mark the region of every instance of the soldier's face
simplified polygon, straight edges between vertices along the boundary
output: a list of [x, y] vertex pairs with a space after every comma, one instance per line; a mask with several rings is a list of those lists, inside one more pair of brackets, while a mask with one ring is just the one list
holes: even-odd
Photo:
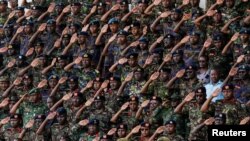
[[110, 81], [110, 89], [114, 90], [118, 88], [118, 82], [116, 81]]
[[55, 8], [55, 12], [58, 14], [62, 12], [63, 8], [62, 6], [56, 6]]
[[38, 10], [32, 10], [32, 12], [31, 12], [33, 17], [37, 17], [41, 15], [39, 14], [42, 13]]
[[77, 107], [81, 104], [80, 101], [79, 97], [74, 96], [72, 99], [73, 106]]
[[115, 24], [110, 24], [109, 27], [112, 33], [116, 33], [118, 30], [118, 24], [114, 23]]
[[118, 137], [121, 138], [126, 136], [126, 130], [124, 129], [118, 129], [117, 132]]
[[142, 137], [146, 137], [149, 136], [150, 132], [150, 131], [149, 127], [141, 127], [140, 131], [141, 129], [141, 135]]
[[214, 41], [214, 46], [219, 49], [222, 47], [222, 41]]
[[135, 101], [130, 101], [129, 104], [129, 108], [133, 111], [137, 111], [138, 105], [139, 104]]
[[173, 134], [175, 131], [175, 125], [173, 124], [167, 124], [166, 127], [166, 132], [169, 134]]
[[16, 10], [15, 15], [17, 18], [22, 17], [24, 14], [24, 12], [20, 10]]
[[169, 74], [166, 72], [160, 72], [160, 76], [159, 77], [160, 81], [164, 82], [165, 81], [169, 78]]
[[128, 61], [129, 66], [133, 67], [134, 66], [136, 65], [136, 59], [132, 58], [129, 58]]
[[32, 32], [32, 29], [30, 25], [25, 25], [24, 31], [27, 35], [28, 34]]
[[223, 91], [224, 98], [225, 100], [229, 100], [233, 98], [233, 90], [223, 90], [222, 93]]
[[90, 28], [90, 32], [93, 33], [97, 33], [98, 31], [98, 26], [96, 25], [91, 25]]
[[120, 5], [120, 9], [122, 12], [126, 12], [128, 9], [128, 5], [127, 4], [125, 5]]
[[43, 52], [43, 48], [40, 46], [36, 46], [35, 49], [36, 54], [41, 54]]
[[215, 118], [215, 120], [214, 124], [217, 125], [223, 125], [224, 123], [223, 119], [221, 118]]
[[192, 45], [196, 45], [194, 44], [198, 43], [199, 39], [199, 37], [195, 35], [196, 36], [190, 36], [190, 42]]
[[132, 35], [134, 35], [134, 36], [139, 34], [139, 30], [140, 32], [139, 27], [132, 27], [131, 30]]
[[11, 119], [10, 122], [11, 127], [15, 128], [16, 127], [17, 127], [19, 123], [18, 120], [19, 119]]
[[205, 98], [205, 94], [201, 93], [195, 93], [195, 97], [196, 101], [200, 104], [204, 103]]
[[178, 21], [180, 15], [178, 13], [174, 12], [172, 12], [170, 18], [171, 16], [172, 21]]
[[136, 81], [137, 81], [141, 80], [143, 75], [142, 72], [135, 72], [135, 76], [134, 76]]
[[39, 60], [40, 60], [40, 64], [38, 65], [45, 66], [46, 62], [46, 58], [44, 57], [40, 57]]
[[43, 121], [42, 119], [36, 119], [35, 122], [35, 127], [39, 128]]
[[240, 79], [244, 79], [247, 74], [247, 71], [242, 69], [238, 71], [238, 75]]
[[5, 30], [4, 31], [6, 36], [8, 37], [12, 35], [12, 29], [10, 28], [5, 28]]
[[140, 13], [143, 13], [146, 9], [148, 5], [143, 3], [140, 3], [139, 5], [139, 9]]
[[191, 69], [190, 69], [186, 71], [186, 77], [187, 79], [191, 79], [194, 78], [195, 74], [195, 71]]
[[199, 5], [200, 1], [201, 0], [190, 0], [190, 2], [191, 6], [195, 6]]
[[73, 35], [73, 34], [77, 32], [77, 28], [74, 26], [70, 26], [69, 30], [69, 34]]
[[214, 17], [213, 15], [213, 20], [217, 23], [221, 21], [222, 19], [222, 15], [219, 13], [215, 13]]
[[95, 107], [98, 109], [102, 108], [103, 104], [104, 103], [100, 100], [95, 100]]
[[5, 90], [9, 87], [9, 82], [7, 81], [0, 81], [0, 89], [4, 91]]
[[58, 63], [56, 63], [59, 68], [64, 68], [66, 65], [66, 61], [61, 59], [61, 60], [58, 61]]
[[230, 8], [234, 6], [234, 0], [227, 0], [225, 1], [226, 7], [228, 7]]
[[93, 86], [94, 90], [98, 90], [100, 88], [101, 84], [101, 82], [99, 82], [95, 81]]
[[147, 49], [147, 43], [143, 42], [139, 42], [141, 43], [139, 45], [141, 50], [143, 50]]
[[211, 70], [210, 75], [210, 76], [212, 83], [214, 83], [218, 82], [219, 78], [218, 72], [215, 70]]
[[58, 81], [56, 80], [58, 79], [50, 79], [49, 82], [49, 86], [50, 88], [54, 88], [56, 85]]
[[71, 41], [67, 38], [63, 38], [62, 43], [64, 46], [69, 45], [67, 44]]
[[76, 88], [77, 87], [77, 83], [73, 81], [70, 81], [69, 84], [69, 88], [72, 90]]
[[50, 108], [54, 105], [54, 103], [52, 99], [51, 98], [47, 98], [47, 107]]
[[105, 13], [105, 7], [101, 6], [98, 6], [97, 11], [98, 15], [101, 15]]
[[17, 7], [18, 5], [18, 1], [16, 0], [10, 0], [9, 3], [11, 7]]
[[55, 29], [55, 25], [50, 24], [46, 26], [46, 29], [48, 33], [52, 33]]
[[58, 115], [57, 117], [58, 123], [62, 125], [63, 124], [65, 123], [66, 119], [66, 115]]
[[73, 14], [77, 14], [80, 10], [80, 7], [78, 6], [71, 6], [71, 11]]
[[179, 63], [181, 60], [181, 56], [177, 54], [173, 56], [173, 59], [174, 63]]
[[85, 43], [86, 42], [86, 38], [88, 38], [84, 35], [79, 35], [78, 38], [78, 43], [81, 44]]
[[117, 44], [122, 44], [126, 43], [126, 36], [124, 35], [118, 35], [117, 42]]
[[175, 106], [176, 108], [179, 103], [179, 101], [177, 100], [171, 100], [171, 107], [175, 108]]
[[242, 34], [241, 33], [240, 38], [243, 43], [248, 42], [250, 38], [249, 39], [250, 36], [247, 34]]
[[7, 5], [5, 4], [0, 4], [0, 11], [3, 12], [7, 9]]
[[153, 62], [151, 63], [155, 64], [158, 64], [159, 63], [161, 58], [160, 55], [160, 54], [153, 53], [155, 54], [153, 54], [154, 58], [153, 56]]
[[28, 97], [30, 102], [33, 103], [37, 102], [38, 96], [38, 94], [35, 94], [31, 95]]
[[88, 68], [90, 66], [91, 62], [89, 58], [83, 58], [82, 63], [82, 67], [84, 68]]
[[25, 78], [23, 81], [25, 86], [28, 86], [32, 84], [32, 79], [30, 78]]
[[198, 61], [199, 63], [199, 67], [202, 68], [207, 67], [207, 62], [205, 58], [204, 57], [200, 57]]
[[96, 125], [89, 125], [88, 128], [88, 132], [91, 136], [92, 135], [96, 134], [97, 130]]
[[154, 110], [159, 106], [159, 102], [156, 100], [151, 100], [149, 104], [149, 106], [150, 110]]
[[162, 0], [162, 3], [163, 7], [167, 8], [168, 7], [171, 5], [171, 0]]

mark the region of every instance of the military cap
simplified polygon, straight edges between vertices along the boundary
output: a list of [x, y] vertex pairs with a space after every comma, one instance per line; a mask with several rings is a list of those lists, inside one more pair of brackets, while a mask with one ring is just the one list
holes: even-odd
[[112, 139], [112, 137], [108, 135], [104, 135], [99, 139]]
[[66, 5], [62, 2], [56, 2], [56, 5], [54, 6], [64, 6]]
[[190, 65], [186, 66], [186, 70], [197, 70], [197, 69], [196, 65], [192, 64], [188, 64]]
[[70, 27], [68, 28], [73, 27], [74, 27], [78, 29], [81, 27], [78, 23], [70, 23], [68, 26]]
[[134, 52], [132, 52], [128, 54], [127, 57], [127, 58], [132, 59], [134, 59], [138, 57], [138, 54]]
[[57, 110], [57, 115], [67, 115], [67, 110], [63, 107], [59, 107]]
[[192, 10], [192, 15], [201, 15], [203, 13], [199, 10]]
[[99, 120], [97, 119], [91, 119], [88, 124], [89, 125], [97, 125], [98, 127], [99, 123]]
[[231, 84], [227, 84], [223, 86], [222, 89], [223, 90], [234, 90], [234, 86]]
[[135, 96], [131, 96], [129, 100], [130, 101], [134, 101], [138, 102], [139, 100], [139, 98]]
[[145, 37], [141, 37], [139, 40], [139, 42], [148, 43], [149, 42], [147, 38]]
[[214, 118], [218, 118], [223, 119], [225, 120], [226, 118], [226, 114], [222, 113], [218, 113], [220, 114], [215, 114]]
[[162, 101], [162, 99], [160, 97], [155, 96], [151, 97], [150, 101], [151, 100], [155, 100], [161, 103]]
[[250, 50], [245, 50], [244, 53], [245, 55], [249, 55], [250, 54]]
[[188, 35], [193, 36], [200, 36], [200, 33], [197, 31], [190, 31], [188, 34]]
[[174, 55], [178, 55], [182, 56], [183, 55], [183, 51], [181, 50], [177, 50], [172, 53], [173, 57]]
[[95, 25], [99, 26], [100, 24], [101, 23], [97, 20], [93, 20], [91, 21], [90, 21], [89, 25], [92, 26], [90, 25]]
[[76, 82], [77, 84], [78, 80], [78, 77], [76, 76], [71, 76], [69, 79], [70, 82]]
[[120, 30], [117, 34], [117, 35], [121, 35], [128, 36], [128, 32], [124, 31], [125, 30]]
[[176, 8], [171, 11], [179, 14], [182, 14], [182, 10], [177, 8]]
[[99, 6], [102, 7], [102, 6], [105, 7], [106, 5], [106, 3], [102, 2], [98, 2], [97, 4], [98, 8]]
[[59, 60], [67, 60], [69, 58], [65, 55], [61, 55], [56, 58]]
[[[73, 93], [73, 97], [78, 97], [82, 99], [84, 98], [82, 97], [84, 97], [82, 93], [78, 92], [74, 92], [76, 93]], [[84, 101], [85, 101], [85, 100], [84, 99]]]
[[181, 100], [181, 97], [177, 94], [172, 94], [170, 98], [172, 101], [176, 101]]
[[99, 77], [96, 77], [94, 81], [97, 82], [103, 82], [103, 79]]
[[108, 24], [118, 24], [119, 22], [120, 21], [116, 18], [111, 18], [108, 22]]
[[25, 7], [21, 6], [19, 6], [14, 9], [17, 10], [24, 11]]
[[175, 38], [173, 34], [167, 33], [169, 34], [166, 34], [165, 38], [170, 39], [174, 39]]
[[47, 117], [43, 114], [39, 114], [41, 115], [36, 115], [34, 119], [36, 119], [34, 120], [41, 119], [43, 120]]
[[243, 70], [248, 71], [249, 69], [249, 67], [245, 65], [241, 65], [241, 67], [240, 65], [238, 71], [241, 70]]
[[138, 67], [135, 71], [136, 72], [144, 72], [143, 68]]
[[48, 24], [51, 25], [56, 24], [56, 21], [53, 19], [49, 19], [47, 22], [47, 26]]
[[166, 125], [171, 124], [176, 125], [176, 121], [172, 120], [168, 120], [165, 124]]
[[127, 5], [128, 4], [128, 0], [120, 0], [119, 3], [121, 5]]
[[49, 80], [53, 79], [57, 79], [58, 81], [59, 77], [57, 75], [53, 74], [48, 78]]
[[120, 82], [122, 80], [118, 77], [110, 77], [110, 81], [115, 81]]
[[73, 2], [72, 1], [71, 6], [81, 6], [81, 3], [79, 2]]
[[140, 22], [136, 21], [134, 21], [131, 25], [131, 27], [140, 27]]
[[157, 54], [160, 55], [161, 59], [162, 58], [164, 50], [161, 48], [155, 48], [152, 52], [153, 54]]
[[41, 91], [37, 88], [34, 88], [29, 91], [29, 95], [34, 95], [39, 93]]
[[10, 116], [10, 119], [22, 119], [22, 115], [20, 114], [14, 114]]
[[38, 41], [34, 43], [35, 48], [37, 46], [42, 46], [43, 48], [44, 44], [42, 41]]
[[127, 125], [125, 124], [119, 124], [117, 128], [118, 129], [122, 129], [127, 130]]
[[22, 55], [18, 55], [17, 59], [22, 60], [26, 60], [26, 57]]
[[29, 20], [25, 22], [24, 25], [27, 26], [28, 25], [29, 26], [33, 26], [34, 24], [35, 23], [31, 20]]
[[43, 10], [43, 7], [41, 6], [32, 6], [32, 8], [30, 9], [35, 10]]
[[13, 29], [11, 28], [13, 28], [13, 24], [7, 24], [4, 28], [4, 29], [9, 28]]
[[93, 56], [87, 53], [86, 53], [82, 55], [82, 58], [87, 58], [91, 59], [92, 57]]
[[66, 38], [70, 39], [72, 37], [68, 34], [64, 34], [62, 38]]
[[8, 76], [6, 75], [2, 75], [4, 76], [0, 76], [0, 80], [1, 82], [10, 81]]
[[105, 97], [103, 96], [98, 96], [94, 98], [96, 99], [94, 100], [99, 101], [100, 100], [101, 101], [105, 101]]
[[171, 73], [171, 69], [170, 68], [166, 68], [164, 67], [160, 69], [160, 72], [164, 72]]
[[139, 0], [138, 3], [138, 4], [143, 3], [144, 4], [148, 4], [149, 2], [149, 0]]
[[25, 75], [24, 73], [24, 79], [32, 78], [34, 76], [30, 73], [26, 73]]
[[244, 28], [242, 28], [239, 33], [242, 34], [246, 34], [250, 35], [250, 29]]
[[202, 87], [197, 88], [195, 91], [195, 93], [206, 93], [206, 91], [205, 87], [202, 86]]
[[160, 137], [156, 140], [159, 141], [169, 141], [171, 140], [167, 137], [166, 137], [162, 136], [164, 137]]
[[212, 38], [214, 42], [215, 41], [222, 41], [223, 39], [223, 38], [222, 34], [214, 34]]
[[150, 127], [150, 124], [148, 122], [144, 122], [140, 124], [142, 125], [140, 126], [145, 127]]
[[82, 31], [78, 33], [78, 37], [80, 35], [86, 36], [89, 36], [88, 32]]
[[0, 0], [0, 4], [6, 4], [9, 3], [5, 0]]

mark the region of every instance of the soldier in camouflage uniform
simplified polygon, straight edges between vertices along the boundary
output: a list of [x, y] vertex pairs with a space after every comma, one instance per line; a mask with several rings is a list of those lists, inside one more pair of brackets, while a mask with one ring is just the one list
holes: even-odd
[[71, 138], [72, 138], [71, 131], [71, 126], [68, 121], [67, 118], [67, 112], [65, 108], [61, 107], [60, 106], [57, 110], [57, 116], [56, 116], [58, 123], [54, 123], [50, 128], [51, 135], [51, 139], [52, 141], [56, 141], [60, 140], [61, 137], [67, 135]]
[[10, 121], [9, 125], [6, 126], [4, 130], [4, 140], [9, 141], [14, 141], [12, 140], [18, 139], [19, 134], [21, 133], [23, 129], [22, 128], [22, 115], [20, 114], [15, 114], [10, 116]]
[[141, 123], [143, 124], [139, 124], [141, 125], [140, 130], [140, 135], [136, 136], [131, 138], [131, 141], [141, 141], [148, 140], [150, 138], [152, 130], [151, 132], [150, 128], [151, 130], [151, 125], [149, 123], [145, 122]]
[[175, 132], [177, 131], [176, 126], [176, 122], [174, 120], [171, 120], [167, 121], [165, 125], [166, 127], [166, 129], [161, 138], [160, 136], [158, 139], [165, 137], [169, 138], [169, 140], [174, 141], [184, 141], [184, 138], [180, 135], [177, 133]]
[[99, 124], [99, 120], [95, 119], [91, 119], [93, 120], [90, 120], [88, 124], [88, 128], [87, 132], [84, 132], [84, 133], [80, 135], [80, 137], [79, 141], [91, 141], [97, 137], [101, 137], [103, 133], [101, 132], [99, 126], [100, 128]]
[[7, 7], [8, 9], [8, 2], [5, 0], [0, 0], [0, 7], [1, 5], [0, 14], [0, 25], [4, 25], [4, 24], [6, 21], [8, 17], [8, 13], [9, 15], [8, 11]]
[[7, 91], [7, 89], [10, 85], [10, 81], [8, 76], [6, 75], [2, 75], [4, 76], [0, 76], [0, 95], [1, 93], [0, 97], [0, 101], [1, 101], [6, 97], [3, 97], [3, 94], [6, 89]]
[[100, 129], [100, 131], [104, 132], [108, 131], [109, 127], [109, 122], [111, 117], [114, 112], [113, 110], [109, 108], [104, 105], [105, 103], [105, 97], [103, 96], [98, 96], [95, 98], [94, 105], [95, 106], [91, 107], [90, 112], [91, 110], [89, 117], [89, 119], [98, 119], [100, 123], [99, 125]]

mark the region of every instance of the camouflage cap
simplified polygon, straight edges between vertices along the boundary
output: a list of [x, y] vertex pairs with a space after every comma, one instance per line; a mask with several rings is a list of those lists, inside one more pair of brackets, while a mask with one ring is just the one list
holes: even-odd
[[125, 124], [119, 124], [117, 127], [117, 129], [122, 129], [127, 130], [127, 125]]
[[1, 76], [0, 77], [0, 82], [5, 82], [8, 81], [6, 82], [10, 81], [10, 80], [9, 76], [5, 75]]
[[22, 115], [20, 114], [14, 114], [10, 116], [10, 119], [22, 119]]
[[34, 88], [30, 90], [28, 94], [31, 95], [39, 94], [40, 92], [41, 91], [37, 88]]
[[57, 110], [57, 115], [60, 115], [58, 116], [63, 115], [67, 115], [67, 110], [63, 107], [59, 107]]
[[162, 101], [162, 99], [160, 97], [155, 96], [151, 97], [150, 101], [151, 100], [155, 100], [161, 103]]
[[176, 121], [172, 120], [168, 120], [165, 124], [166, 125], [171, 124], [176, 125]]

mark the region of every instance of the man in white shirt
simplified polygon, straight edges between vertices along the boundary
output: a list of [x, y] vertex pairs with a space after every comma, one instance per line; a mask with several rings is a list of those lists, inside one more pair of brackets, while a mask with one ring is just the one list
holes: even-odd
[[[221, 88], [221, 87], [223, 83], [223, 82], [219, 80], [218, 70], [214, 69], [212, 69], [210, 73], [210, 83], [209, 83], [205, 85], [206, 91], [207, 96], [205, 97], [209, 98], [212, 94], [215, 89], [220, 88]], [[224, 97], [222, 93], [221, 93], [211, 101], [216, 102], [214, 101], [218, 100], [224, 99]]]

